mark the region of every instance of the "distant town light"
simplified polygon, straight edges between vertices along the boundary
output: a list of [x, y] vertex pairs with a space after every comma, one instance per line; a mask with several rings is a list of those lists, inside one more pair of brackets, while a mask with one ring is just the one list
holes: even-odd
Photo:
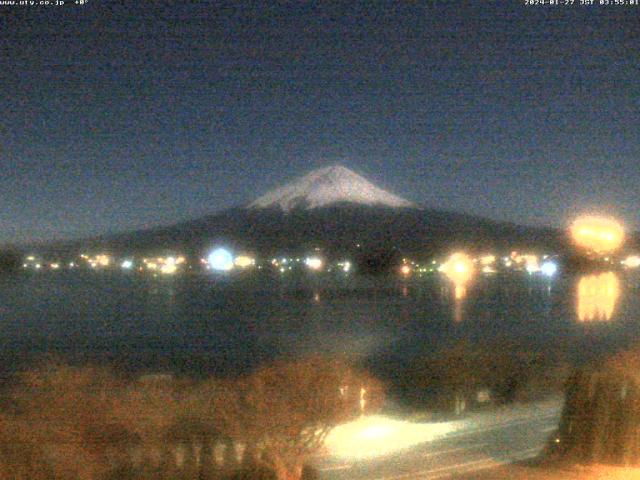
[[405, 264], [403, 265], [402, 265], [400, 270], [402, 274], [402, 275], [406, 276], [410, 275], [412, 270], [410, 266]]
[[539, 272], [540, 270], [539, 260], [537, 255], [523, 255], [518, 258], [518, 263], [524, 261], [526, 271], [531, 274], [534, 273]]
[[255, 258], [251, 257], [247, 255], [240, 255], [235, 258], [234, 263], [237, 267], [242, 268], [246, 268], [254, 266], [256, 262]]
[[468, 282], [471, 278], [474, 271], [474, 267], [472, 259], [467, 255], [463, 253], [455, 253], [441, 266], [440, 270], [455, 284], [463, 284]]
[[625, 235], [623, 226], [618, 222], [611, 218], [595, 216], [583, 216], [574, 221], [569, 229], [574, 242], [579, 247], [599, 255], [615, 251], [620, 248], [624, 240]]
[[210, 267], [215, 270], [220, 271], [228, 271], [232, 269], [234, 265], [233, 257], [230, 251], [224, 248], [217, 248], [212, 251], [209, 255], [207, 260]]
[[447, 261], [439, 268], [455, 286], [455, 293], [456, 299], [461, 299], [466, 294], [466, 284], [473, 278], [475, 266], [472, 259], [464, 253], [459, 252], [451, 255]]
[[540, 267], [536, 264], [527, 264], [525, 268], [527, 272], [527, 273], [532, 274], [540, 271]]
[[102, 254], [104, 255], [99, 255], [96, 257], [97, 263], [101, 266], [109, 266], [110, 262], [110, 257], [107, 255], [106, 255]]
[[133, 262], [130, 260], [124, 260], [121, 265], [121, 268], [126, 269], [131, 269], [133, 266]]
[[541, 265], [540, 270], [544, 275], [548, 277], [552, 277], [557, 273], [558, 267], [556, 263], [551, 261], [546, 261]]
[[481, 265], [486, 266], [491, 265], [496, 262], [496, 257], [493, 255], [485, 255], [481, 257], [480, 256], [480, 261]]
[[305, 263], [310, 269], [315, 270], [320, 270], [323, 266], [323, 260], [317, 257], [309, 257], [305, 259]]
[[173, 274], [177, 271], [177, 267], [175, 263], [176, 262], [167, 262], [160, 268], [160, 272], [164, 274]]
[[622, 264], [628, 268], [636, 268], [640, 266], [640, 256], [635, 255], [631, 255], [626, 258], [626, 259], [622, 261]]

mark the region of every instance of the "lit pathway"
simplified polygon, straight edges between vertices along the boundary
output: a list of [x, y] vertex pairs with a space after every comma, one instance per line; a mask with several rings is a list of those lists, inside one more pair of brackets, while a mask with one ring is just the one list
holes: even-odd
[[461, 420], [436, 423], [412, 423], [381, 417], [371, 417], [337, 428], [327, 440], [328, 454], [318, 459], [315, 465], [320, 469], [323, 480], [412, 480], [450, 478], [459, 473], [468, 473], [534, 457], [540, 452], [552, 431], [557, 427], [562, 403], [559, 397], [550, 400], [470, 415]]

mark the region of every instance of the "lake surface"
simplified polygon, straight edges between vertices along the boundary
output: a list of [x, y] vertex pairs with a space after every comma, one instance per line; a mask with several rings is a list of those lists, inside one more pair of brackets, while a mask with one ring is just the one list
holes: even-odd
[[469, 287], [466, 297], [456, 303], [450, 284], [438, 275], [415, 279], [348, 277], [284, 277], [254, 276], [226, 278], [190, 275], [156, 278], [113, 272], [64, 271], [21, 274], [0, 280], [0, 369], [4, 375], [49, 353], [75, 363], [107, 363], [136, 372], [170, 372], [193, 375], [235, 373], [276, 357], [314, 352], [338, 353], [357, 358], [401, 361], [434, 349], [456, 339], [480, 340], [503, 338], [525, 342], [537, 350], [561, 343], [569, 355], [578, 358], [626, 344], [640, 338], [640, 279], [636, 273], [617, 272], [613, 287], [610, 278], [591, 277], [580, 285], [581, 276], [562, 274], [551, 280], [525, 274], [496, 275], [479, 278]]

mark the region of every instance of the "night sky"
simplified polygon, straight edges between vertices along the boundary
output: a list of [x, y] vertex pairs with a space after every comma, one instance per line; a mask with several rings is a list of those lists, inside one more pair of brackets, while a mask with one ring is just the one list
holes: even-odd
[[0, 7], [0, 243], [84, 236], [176, 222], [247, 202], [313, 168], [340, 163], [401, 196], [424, 205], [532, 225], [563, 225], [578, 211], [599, 206], [636, 228], [640, 226], [640, 7], [526, 7], [523, 0], [504, 1], [344, 2], [292, 3], [269, 7], [256, 3], [201, 1], [167, 2], [91, 0], [84, 7]]

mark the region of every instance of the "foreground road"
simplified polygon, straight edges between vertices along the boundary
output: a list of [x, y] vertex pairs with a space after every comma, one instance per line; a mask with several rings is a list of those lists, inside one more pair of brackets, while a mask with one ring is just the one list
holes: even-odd
[[533, 404], [471, 415], [462, 420], [432, 424], [412, 424], [405, 422], [385, 423], [386, 419], [379, 417], [360, 428], [342, 432], [334, 439], [327, 455], [317, 460], [316, 465], [320, 470], [322, 480], [410, 480], [455, 478], [456, 474], [478, 471], [537, 456], [558, 424], [562, 402], [560, 397]]

